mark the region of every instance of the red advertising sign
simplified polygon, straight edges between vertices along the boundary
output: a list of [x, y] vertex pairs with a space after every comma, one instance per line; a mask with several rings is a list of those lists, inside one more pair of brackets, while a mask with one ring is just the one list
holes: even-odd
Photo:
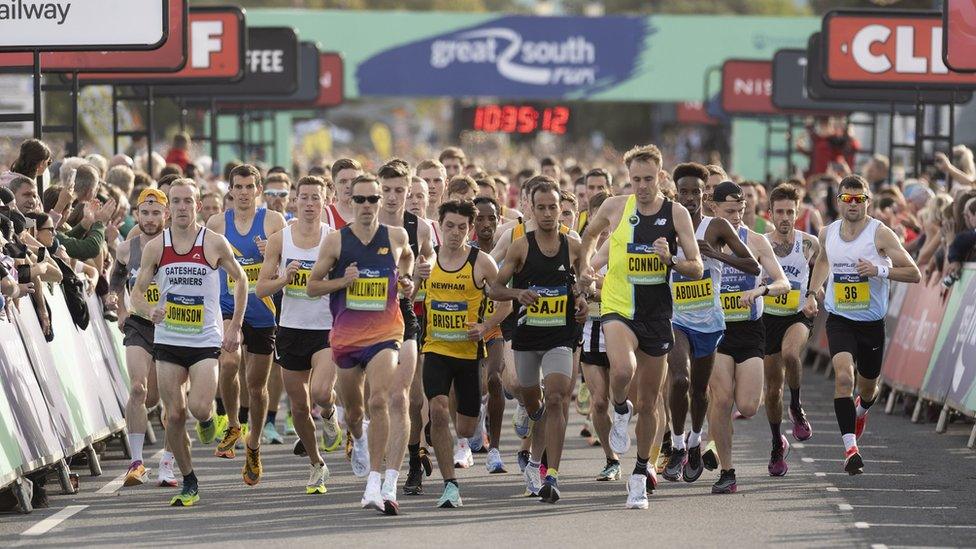
[[220, 103], [217, 107], [221, 110], [231, 111], [250, 110], [299, 110], [325, 108], [341, 105], [344, 100], [344, 63], [341, 54], [334, 52], [321, 52], [319, 59], [319, 95], [316, 101], [307, 103], [289, 103], [278, 101], [246, 103]]
[[121, 84], [126, 83], [143, 84], [166, 83], [224, 83], [236, 81], [243, 77], [246, 48], [246, 31], [243, 11], [237, 7], [195, 7], [190, 9], [188, 20], [188, 52], [186, 64], [177, 72], [161, 73], [127, 72], [123, 73], [80, 73], [79, 80], [83, 83]]
[[913, 284], [908, 286], [896, 315], [894, 330], [889, 339], [882, 370], [885, 382], [900, 390], [916, 393], [921, 389], [936, 342], [946, 309], [946, 303], [941, 297], [942, 285], [938, 283], [933, 285]]
[[976, 0], [944, 0], [943, 19], [943, 59], [945, 63], [951, 70], [959, 72], [976, 72]]
[[826, 71], [823, 78], [828, 85], [840, 87], [861, 87], [951, 89], [976, 89], [976, 74], [963, 74], [950, 71], [943, 61], [943, 37], [942, 18], [938, 12], [889, 11], [831, 11], [824, 17], [822, 33]]
[[[187, 61], [187, 18], [188, 0], [169, 0], [169, 31], [166, 40], [159, 48], [149, 51], [125, 51], [49, 52], [40, 54], [40, 61], [42, 72], [71, 72], [100, 71], [109, 72], [132, 71], [163, 72], [180, 70]], [[33, 67], [33, 54], [28, 52], [0, 52], [0, 67]], [[93, 29], [95, 33], [100, 31]]]
[[773, 115], [782, 114], [781, 110], [774, 106], [772, 102], [772, 61], [752, 60], [728, 60], [723, 64], [722, 73], [721, 106], [724, 111], [731, 115]]
[[678, 102], [676, 109], [676, 118], [679, 123], [686, 124], [716, 125], [718, 121], [711, 117], [706, 111], [703, 102]]

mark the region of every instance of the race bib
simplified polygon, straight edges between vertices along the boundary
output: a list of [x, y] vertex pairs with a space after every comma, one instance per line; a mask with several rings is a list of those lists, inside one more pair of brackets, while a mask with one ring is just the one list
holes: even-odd
[[427, 279], [421, 279], [413, 302], [423, 302], [426, 300], [427, 290]]
[[467, 341], [467, 302], [459, 302], [432, 301], [429, 309], [431, 331], [432, 338], [441, 341]]
[[[285, 288], [285, 295], [293, 298], [309, 300], [317, 300], [318, 298], [309, 297], [307, 290], [309, 277], [315, 260], [295, 260], [300, 263], [300, 267], [288, 282]], [[288, 260], [284, 264], [289, 265], [293, 260]]]
[[199, 334], [203, 332], [204, 296], [186, 296], [171, 294], [167, 294], [165, 308], [164, 326], [168, 331], [183, 334]]
[[852, 274], [835, 274], [833, 284], [834, 300], [835, 306], [838, 311], [864, 311], [869, 309], [870, 305], [870, 286], [867, 278], [854, 273]]
[[592, 320], [599, 320], [601, 316], [601, 307], [599, 301], [592, 301], [588, 303], [588, 318]]
[[385, 310], [389, 295], [389, 280], [388, 273], [378, 269], [359, 268], [359, 276], [350, 287], [346, 288], [346, 307], [351, 310], [368, 311], [381, 311]]
[[653, 250], [653, 245], [630, 243], [627, 246], [627, 279], [629, 283], [637, 285], [653, 285], [666, 283], [667, 266]]
[[539, 294], [539, 298], [533, 305], [529, 305], [526, 309], [526, 326], [551, 327], [565, 326], [568, 303], [568, 296], [567, 287], [562, 287], [533, 287], [532, 290]]
[[155, 282], [151, 282], [145, 293], [145, 298], [149, 304], [149, 305], [154, 306], [159, 303], [160, 295], [160, 291], [158, 286]]
[[673, 307], [675, 312], [688, 312], [711, 308], [714, 303], [714, 291], [712, 278], [709, 270], [704, 270], [703, 278], [694, 280], [675, 274], [672, 281], [672, 289]]
[[800, 311], [800, 283], [791, 281], [791, 290], [786, 294], [778, 296], [767, 296], [763, 297], [765, 312], [777, 316], [789, 316], [795, 314]]
[[[248, 283], [248, 294], [254, 294], [259, 275], [263, 263], [251, 258], [239, 258], [235, 258], [242, 267], [245, 273]], [[229, 293], [233, 294], [235, 290], [236, 284], [228, 275], [227, 284]]]

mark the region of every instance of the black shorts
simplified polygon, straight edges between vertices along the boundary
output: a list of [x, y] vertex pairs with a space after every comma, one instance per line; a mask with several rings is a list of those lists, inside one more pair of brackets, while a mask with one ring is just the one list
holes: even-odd
[[276, 338], [276, 361], [283, 369], [291, 371], [309, 371], [312, 367], [312, 358], [315, 353], [329, 348], [329, 338], [330, 330], [310, 330], [279, 327]]
[[404, 323], [404, 332], [403, 341], [415, 340], [420, 331], [420, 326], [411, 301], [407, 299], [399, 299], [399, 304]]
[[809, 318], [801, 312], [786, 316], [781, 316], [768, 314], [764, 314], [762, 319], [765, 335], [765, 354], [769, 356], [777, 354], [782, 351], [782, 343], [789, 328], [795, 324], [803, 324], [810, 331], [813, 326], [813, 320]]
[[755, 358], [764, 359], [766, 347], [765, 340], [765, 332], [762, 319], [727, 322], [724, 336], [719, 344], [717, 352], [732, 357], [735, 364], [740, 364], [750, 359]]
[[590, 352], [582, 351], [580, 359], [581, 364], [593, 365], [605, 368], [609, 368], [610, 365], [607, 353], [603, 352]]
[[621, 315], [614, 313], [601, 315], [601, 327], [605, 328], [607, 322], [618, 321], [623, 322], [636, 336], [639, 350], [650, 356], [659, 357], [667, 355], [674, 344], [674, 336], [670, 319], [631, 320]]
[[878, 378], [882, 368], [885, 340], [885, 325], [883, 319], [875, 321], [856, 321], [834, 314], [829, 314], [826, 323], [826, 332], [830, 353], [832, 357], [845, 352], [850, 353], [853, 357], [858, 374], [866, 379], [872, 380]]
[[519, 307], [516, 303], [512, 313], [507, 316], [500, 324], [500, 325], [504, 341], [512, 341], [518, 321], [518, 316], [517, 312]]
[[201, 348], [197, 348], [185, 347], [161, 344], [155, 344], [153, 348], [154, 357], [157, 362], [161, 361], [175, 364], [188, 369], [195, 364], [201, 361], [209, 359], [217, 359], [220, 354], [220, 348], [215, 347]]
[[[276, 326], [256, 328], [245, 321], [242, 325], [242, 346], [246, 352], [259, 355], [273, 355], [275, 351], [275, 340]], [[233, 316], [226, 313], [222, 315], [224, 320], [230, 320]]]
[[153, 354], [153, 346], [155, 325], [150, 321], [141, 317], [130, 315], [126, 319], [123, 326], [123, 345], [127, 347], [133, 346], [141, 348], [145, 350], [151, 355]]
[[479, 359], [463, 359], [451, 357], [435, 353], [424, 353], [423, 382], [425, 396], [429, 400], [439, 396], [449, 396], [453, 384], [457, 403], [457, 413], [469, 417], [479, 417], [481, 402], [481, 386], [480, 363]]

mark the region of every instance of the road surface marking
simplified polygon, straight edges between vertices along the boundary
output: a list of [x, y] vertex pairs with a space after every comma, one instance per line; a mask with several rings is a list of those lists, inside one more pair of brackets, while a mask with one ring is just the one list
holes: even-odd
[[[839, 449], [843, 446], [841, 443], [835, 444], [822, 444], [814, 443], [797, 442], [791, 443], [791, 447], [796, 449], [811, 448], [835, 448]], [[886, 449], [889, 447], [885, 445], [858, 445], [858, 449]]]
[[[847, 461], [843, 459], [827, 458], [820, 458], [802, 457], [801, 459], [804, 463], [827, 462], [838, 462], [842, 463]], [[871, 459], [868, 463], [898, 464], [903, 463], [899, 460], [877, 460]]]
[[860, 509], [864, 508], [875, 509], [900, 509], [923, 510], [951, 510], [958, 509], [958, 507], [952, 506], [908, 506], [886, 505], [860, 505], [838, 504], [841, 505], [847, 505], [851, 507]]
[[888, 523], [874, 523], [858, 522], [854, 524], [858, 528], [867, 528], [871, 527], [886, 528], [896, 527], [905, 528], [937, 528], [960, 529], [976, 529], [976, 525], [956, 525], [934, 524], [910, 524]]
[[838, 492], [842, 489], [846, 491], [866, 491], [889, 492], [900, 492], [933, 493], [937, 493], [941, 490], [933, 489], [907, 489], [885, 488], [868, 488], [848, 487], [842, 488], [831, 486], [826, 487], [827, 492]]
[[[899, 473], [895, 474], [889, 473], [861, 473], [861, 476], [873, 476], [896, 477], [915, 477], [918, 475], [911, 473]], [[818, 477], [833, 476], [849, 476], [849, 474], [845, 472], [815, 472], [814, 476]]]
[[69, 505], [49, 517], [43, 519], [36, 524], [20, 534], [23, 536], [39, 536], [48, 532], [72, 516], [88, 507], [88, 505]]

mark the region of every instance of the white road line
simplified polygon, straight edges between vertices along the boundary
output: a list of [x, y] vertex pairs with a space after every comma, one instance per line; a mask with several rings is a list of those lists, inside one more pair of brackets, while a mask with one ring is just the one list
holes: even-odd
[[826, 487], [826, 491], [831, 492], [838, 492], [843, 489], [845, 491], [863, 491], [886, 492], [904, 492], [927, 493], [937, 493], [941, 490], [933, 489], [908, 489], [886, 488], [868, 488], [848, 487], [842, 488], [831, 486]]
[[[861, 476], [873, 476], [896, 477], [915, 477], [918, 475], [911, 473], [861, 473]], [[818, 477], [835, 476], [849, 476], [849, 474], [845, 472], [815, 472], [814, 476]]]
[[[900, 509], [923, 510], [953, 510], [958, 509], [958, 507], [952, 506], [908, 506], [886, 505], [861, 505], [839, 504], [839, 506], [846, 506], [850, 508], [867, 509]], [[852, 510], [850, 509], [840, 509], [843, 510]]]
[[[820, 458], [802, 457], [801, 459], [804, 463], [827, 462], [837, 462], [842, 463], [846, 461], [844, 459], [826, 458]], [[898, 464], [903, 463], [899, 460], [872, 460], [867, 461], [870, 463]]]
[[856, 522], [854, 527], [861, 528], [867, 528], [871, 527], [886, 528], [894, 527], [909, 528], [937, 528], [960, 529], [976, 529], [976, 525], [956, 525], [934, 524], [910, 524], [888, 523], [876, 523]]
[[845, 503], [841, 503], [843, 504], [838, 504], [838, 510], [843, 511], [850, 511], [853, 509], [852, 505]]
[[866, 529], [870, 527], [869, 523], [863, 522], [855, 522], [854, 527], [860, 529]]
[[49, 517], [43, 519], [28, 529], [21, 533], [22, 536], [39, 536], [48, 532], [72, 516], [88, 507], [88, 505], [69, 505]]
[[887, 545], [883, 544], [872, 544], [871, 547], [871, 549], [889, 549]]
[[[118, 476], [107, 483], [95, 492], [97, 494], [113, 494], [121, 489], [126, 475], [128, 471], [125, 471]], [[150, 461], [157, 462], [162, 455], [163, 450], [159, 450], [152, 456], [148, 460], [144, 460], [144, 464]]]
[[[838, 449], [842, 447], [842, 443], [834, 444], [821, 444], [815, 443], [795, 442], [791, 443], [791, 447], [796, 449], [811, 448], [836, 448]], [[858, 449], [887, 449], [888, 445], [858, 445]]]

